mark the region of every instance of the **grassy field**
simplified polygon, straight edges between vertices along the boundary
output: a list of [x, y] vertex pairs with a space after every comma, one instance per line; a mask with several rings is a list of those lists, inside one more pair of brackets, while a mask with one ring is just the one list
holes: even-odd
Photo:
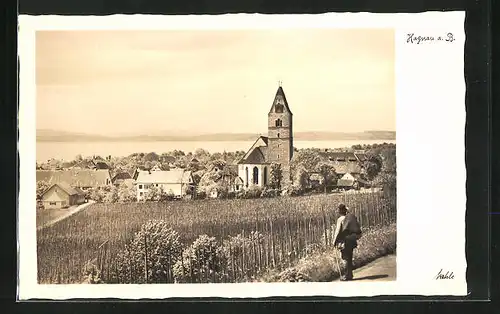
[[65, 215], [72, 209], [68, 208], [63, 208], [65, 209], [37, 209], [36, 215], [36, 224], [37, 228], [42, 226], [49, 222], [59, 218], [60, 217]]
[[202, 233], [220, 239], [245, 232], [257, 231], [270, 236], [268, 243], [276, 244], [280, 262], [287, 253], [293, 250], [300, 252], [309, 244], [320, 241], [328, 241], [323, 231], [329, 230], [336, 216], [335, 208], [341, 202], [345, 202], [356, 214], [364, 228], [376, 225], [386, 225], [395, 219], [395, 209], [381, 200], [378, 194], [348, 195], [329, 194], [289, 198], [285, 197], [267, 199], [178, 201], [163, 203], [93, 204], [89, 208], [37, 233], [37, 244], [38, 279], [39, 283], [72, 283], [81, 281], [82, 269], [86, 262], [96, 257], [99, 246], [106, 241], [110, 251], [108, 255], [112, 257], [121, 250], [143, 223], [153, 219], [165, 220], [179, 233], [184, 244], [189, 244]]

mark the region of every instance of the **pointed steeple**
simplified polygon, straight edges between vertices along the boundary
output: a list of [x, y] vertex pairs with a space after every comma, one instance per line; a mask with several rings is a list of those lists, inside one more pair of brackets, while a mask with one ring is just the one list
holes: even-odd
[[282, 83], [280, 80], [279, 84], [272, 106], [270, 110], [270, 114], [272, 112], [276, 112], [276, 106], [282, 105], [285, 109], [284, 111], [287, 112], [292, 115], [292, 113], [289, 107], [284, 91], [282, 87]]

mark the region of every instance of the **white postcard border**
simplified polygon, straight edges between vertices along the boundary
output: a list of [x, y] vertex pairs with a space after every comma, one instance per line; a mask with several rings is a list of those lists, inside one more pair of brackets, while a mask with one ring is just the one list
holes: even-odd
[[[183, 297], [208, 297], [253, 298], [279, 296], [336, 296], [417, 295], [463, 295], [467, 294], [465, 248], [465, 206], [466, 202], [465, 181], [465, 106], [464, 53], [465, 35], [464, 26], [465, 12], [429, 12], [414, 14], [331, 13], [316, 15], [272, 15], [248, 14], [185, 16], [172, 16], [118, 15], [102, 17], [92, 16], [19, 16], [20, 89], [19, 129], [20, 176], [18, 245], [19, 251], [19, 277], [18, 296], [20, 300], [33, 299], [105, 298], [109, 297], [133, 299]], [[38, 285], [36, 273], [35, 174], [33, 170], [36, 161], [35, 68], [35, 32], [42, 30], [143, 30], [152, 29], [325, 28], [394, 28], [396, 47], [397, 176], [398, 198], [397, 231], [397, 280], [392, 282], [302, 283], [177, 284], [172, 285]], [[423, 36], [445, 36], [452, 32], [455, 41], [407, 43], [408, 33]], [[434, 280], [440, 269], [454, 272], [454, 280]]]

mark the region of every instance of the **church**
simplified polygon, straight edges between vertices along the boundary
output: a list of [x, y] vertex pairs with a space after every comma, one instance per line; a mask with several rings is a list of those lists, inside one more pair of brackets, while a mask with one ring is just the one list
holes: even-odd
[[273, 101], [272, 105], [268, 114], [268, 132], [267, 136], [260, 136], [238, 163], [238, 176], [243, 183], [243, 187], [246, 189], [252, 186], [264, 187], [269, 185], [271, 168], [271, 164], [276, 163], [281, 164], [282, 174], [282, 185], [290, 179], [290, 161], [293, 155], [293, 129], [292, 125], [293, 117], [282, 87], [280, 84]]

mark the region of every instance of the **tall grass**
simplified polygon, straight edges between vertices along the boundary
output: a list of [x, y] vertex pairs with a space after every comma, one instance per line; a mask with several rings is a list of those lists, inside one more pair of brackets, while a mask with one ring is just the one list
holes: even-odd
[[[339, 203], [346, 203], [358, 217], [363, 227], [367, 228], [378, 225], [387, 225], [395, 220], [395, 206], [375, 193], [345, 195], [337, 194], [255, 199], [176, 201], [163, 203], [101, 204], [93, 204], [87, 209], [49, 228], [41, 230], [37, 233], [37, 249], [38, 279], [39, 283], [70, 283], [81, 282], [83, 265], [88, 261], [96, 258], [100, 251], [99, 247], [106, 241], [106, 263], [112, 266], [114, 257], [131, 239], [144, 223], [152, 219], [165, 220], [170, 227], [178, 232], [184, 245], [189, 245], [201, 234], [216, 237], [221, 243], [230, 236], [240, 235], [247, 239], [251, 232], [260, 234], [259, 240], [243, 247], [244, 252], [236, 255], [231, 263], [230, 281], [238, 281], [247, 280], [254, 275], [271, 267], [284, 268], [291, 265], [293, 261], [307, 254], [307, 248], [316, 243], [330, 244], [331, 239], [329, 231], [336, 218], [336, 208]], [[110, 266], [105, 269], [104, 278], [109, 274]], [[231, 251], [231, 241], [225, 241]]]

